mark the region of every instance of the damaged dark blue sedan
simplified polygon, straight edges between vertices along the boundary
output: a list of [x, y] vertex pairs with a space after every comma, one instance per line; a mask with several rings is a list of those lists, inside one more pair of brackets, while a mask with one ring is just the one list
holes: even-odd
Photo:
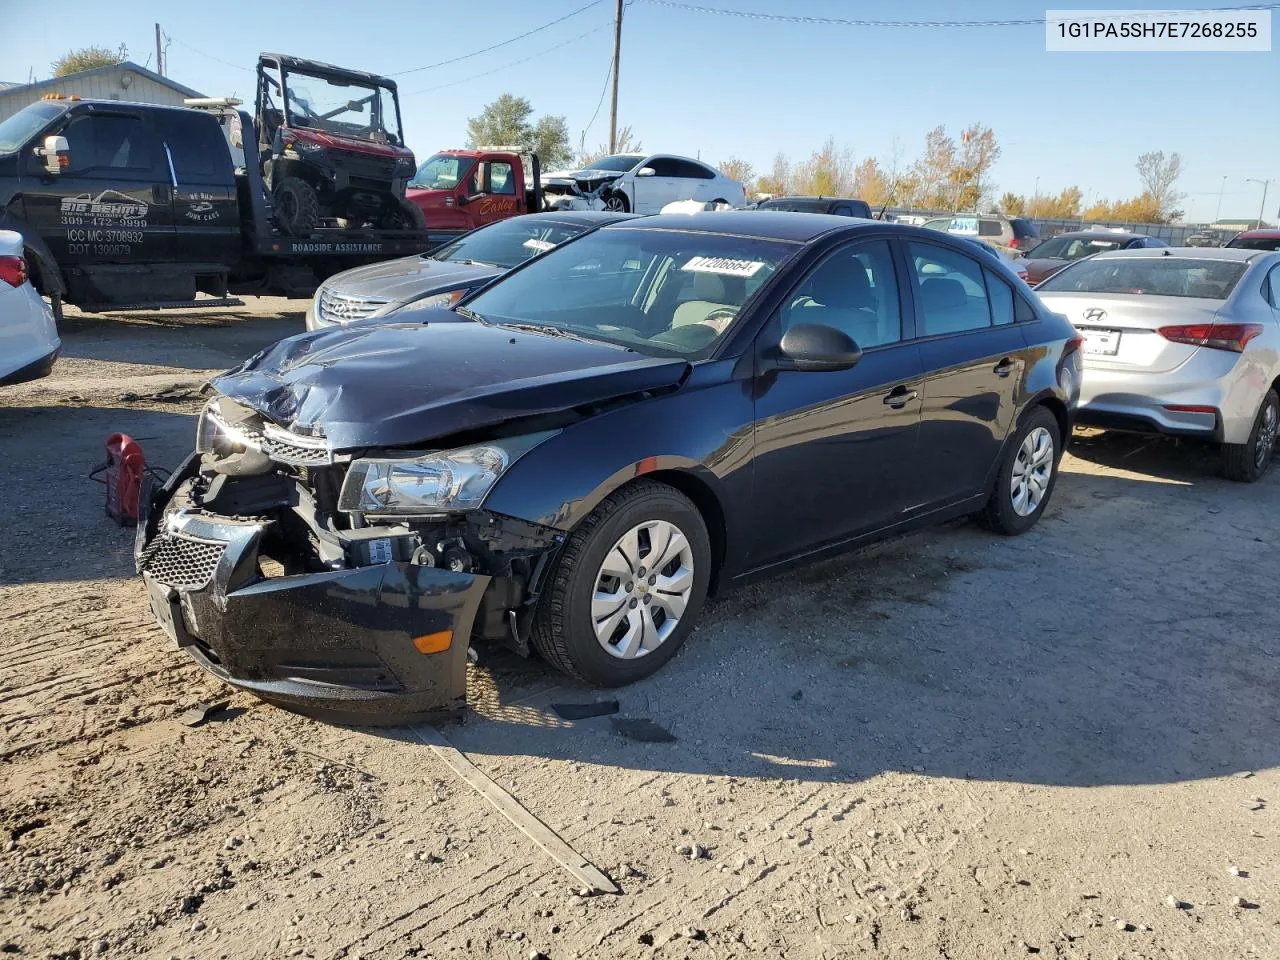
[[1030, 529], [1049, 502], [1078, 396], [1081, 341], [1068, 321], [1047, 311], [1001, 259], [950, 236], [907, 226], [823, 215], [737, 212], [653, 217], [608, 225], [535, 259], [453, 309], [403, 309], [395, 322], [304, 334], [281, 342], [219, 378], [200, 421], [195, 451], [147, 501], [136, 554], [157, 620], [207, 671], [275, 703], [348, 722], [392, 722], [456, 711], [464, 704], [467, 650], [474, 641], [503, 642], [595, 685], [622, 685], [656, 672], [684, 643], [709, 593], [877, 538], [968, 514], [1006, 535]]

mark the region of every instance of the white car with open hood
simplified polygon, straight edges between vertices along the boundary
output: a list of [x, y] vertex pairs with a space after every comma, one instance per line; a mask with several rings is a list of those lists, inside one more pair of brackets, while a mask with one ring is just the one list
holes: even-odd
[[738, 207], [746, 206], [746, 197], [743, 185], [701, 161], [672, 155], [635, 153], [607, 156], [593, 162], [585, 169], [556, 171], [543, 174], [544, 187], [549, 197], [568, 188], [593, 208], [648, 214], [657, 214], [667, 205], [675, 201], [692, 200]]

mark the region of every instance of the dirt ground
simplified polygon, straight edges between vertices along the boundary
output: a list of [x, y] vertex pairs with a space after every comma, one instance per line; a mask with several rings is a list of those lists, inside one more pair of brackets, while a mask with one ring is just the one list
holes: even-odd
[[[0, 953], [39, 958], [460, 957], [790, 958], [1201, 958], [1280, 957], [1280, 677], [1274, 612], [1280, 469], [1252, 487], [1219, 480], [1211, 450], [1114, 435], [1078, 436], [1045, 521], [1021, 539], [994, 538], [962, 522], [735, 593], [709, 606], [685, 650], [655, 678], [619, 692], [621, 715], [660, 722], [677, 741], [645, 744], [617, 736], [608, 718], [561, 721], [549, 704], [596, 699], [537, 662], [493, 654], [472, 671], [473, 714], [446, 737], [622, 887], [621, 895], [577, 896], [572, 879], [466, 786], [408, 729], [373, 731], [326, 726], [264, 705], [207, 677], [153, 627], [131, 560], [131, 534], [103, 518], [103, 489], [86, 478], [112, 431], [140, 438], [151, 462], [171, 467], [192, 444], [199, 383], [278, 337], [302, 330], [300, 303], [262, 300], [236, 312], [68, 319], [64, 356], [49, 379], [0, 392], [0, 771]], [[197, 701], [229, 705], [206, 724], [189, 728], [178, 717]]]

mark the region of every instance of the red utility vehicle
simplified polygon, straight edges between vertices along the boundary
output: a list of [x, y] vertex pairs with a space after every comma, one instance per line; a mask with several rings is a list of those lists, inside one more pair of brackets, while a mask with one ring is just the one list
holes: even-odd
[[422, 211], [432, 242], [440, 242], [495, 221], [544, 209], [538, 156], [519, 147], [498, 146], [463, 150], [445, 150], [432, 155], [417, 170], [406, 191], [406, 199]]

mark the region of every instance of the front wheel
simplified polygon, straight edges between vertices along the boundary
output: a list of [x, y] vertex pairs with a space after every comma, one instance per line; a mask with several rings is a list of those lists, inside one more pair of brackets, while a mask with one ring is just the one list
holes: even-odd
[[284, 233], [294, 237], [309, 237], [319, 224], [320, 216], [319, 199], [315, 189], [307, 182], [297, 177], [285, 177], [272, 188], [272, 200], [275, 219]]
[[1264, 396], [1255, 419], [1248, 441], [1242, 444], [1222, 444], [1224, 475], [1229, 479], [1244, 482], [1255, 482], [1268, 471], [1274, 453], [1278, 430], [1280, 426], [1280, 399], [1274, 389], [1269, 389]]
[[654, 674], [674, 655], [686, 639], [707, 595], [712, 551], [704, 520], [694, 504], [677, 490], [659, 483], [643, 482], [623, 488], [604, 500], [567, 540], [539, 605], [532, 637], [534, 647], [551, 665], [572, 676], [600, 686], [621, 686]]
[[605, 201], [605, 209], [612, 212], [625, 213], [630, 212], [630, 206], [627, 197], [622, 192], [615, 192], [608, 195]]
[[1006, 535], [1017, 535], [1029, 530], [1038, 520], [1046, 508], [1056, 481], [1061, 449], [1060, 430], [1056, 417], [1045, 407], [1039, 406], [1032, 409], [1025, 418], [1004, 455], [990, 499], [977, 519], [987, 528]]

